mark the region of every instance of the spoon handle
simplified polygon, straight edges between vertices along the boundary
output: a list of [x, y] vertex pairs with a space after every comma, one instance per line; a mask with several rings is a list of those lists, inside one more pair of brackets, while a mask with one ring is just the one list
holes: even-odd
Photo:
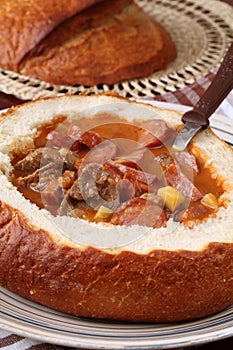
[[183, 123], [187, 123], [199, 125], [204, 128], [208, 127], [210, 117], [233, 88], [233, 42], [232, 42], [218, 70], [212, 82], [208, 88], [193, 109], [185, 113], [182, 118]]

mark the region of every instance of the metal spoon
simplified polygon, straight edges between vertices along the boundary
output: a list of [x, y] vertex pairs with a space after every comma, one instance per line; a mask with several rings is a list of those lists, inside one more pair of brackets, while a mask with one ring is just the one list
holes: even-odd
[[185, 125], [181, 129], [174, 142], [172, 148], [175, 151], [181, 151], [185, 149], [191, 140], [200, 130], [209, 126], [209, 119], [221, 103], [233, 88], [233, 42], [229, 48], [214, 78], [212, 82], [201, 98], [199, 100], [192, 110], [188, 111], [183, 114], [182, 121]]

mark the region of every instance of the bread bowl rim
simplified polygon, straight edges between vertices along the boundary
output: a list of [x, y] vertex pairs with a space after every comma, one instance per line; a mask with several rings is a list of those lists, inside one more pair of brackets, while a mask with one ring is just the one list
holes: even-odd
[[[195, 137], [194, 143], [198, 148], [205, 147], [206, 157], [212, 157], [209, 162], [228, 178], [224, 185], [226, 190], [223, 196], [224, 200], [228, 201], [227, 208], [220, 208], [215, 219], [209, 219], [205, 222], [194, 226], [192, 229], [182, 228], [182, 225], [176, 225], [172, 232], [168, 232], [167, 228], [153, 229], [143, 228], [142, 233], [136, 235], [136, 239], [131, 239], [130, 243], [121, 245], [116, 244], [111, 246], [99, 243], [92, 245], [98, 248], [103, 249], [114, 254], [123, 250], [130, 251], [141, 254], [145, 254], [156, 249], [165, 249], [173, 251], [181, 249], [195, 251], [201, 250], [207, 247], [210, 242], [220, 242], [233, 243], [233, 238], [230, 232], [233, 222], [228, 213], [232, 211], [233, 185], [229, 178], [231, 170], [224, 170], [225, 164], [217, 165], [213, 158], [213, 147], [206, 147], [206, 139], [215, 141], [219, 149], [225, 151], [230, 156], [232, 152], [231, 148], [218, 138], [209, 129], [201, 132]], [[145, 119], [164, 116], [168, 119], [168, 124], [177, 126], [177, 122], [181, 115], [177, 111], [162, 109], [141, 101], [137, 102], [110, 94], [103, 95], [79, 96], [63, 96], [40, 99], [13, 108], [2, 114], [0, 121], [0, 132], [4, 131], [4, 123], [9, 118], [13, 118], [14, 123], [11, 123], [11, 127], [17, 127], [21, 115], [26, 111], [32, 113], [38, 113], [41, 119], [41, 112], [36, 110], [42, 104], [52, 104], [55, 109], [54, 115], [69, 113], [73, 114], [73, 105], [75, 101], [84, 114], [86, 113], [86, 101], [88, 101], [88, 109], [91, 105], [90, 100], [97, 110], [102, 110], [104, 103], [106, 108], [112, 110], [112, 106], [118, 105], [116, 112], [123, 116], [126, 113], [129, 119], [132, 113], [131, 108], [146, 110], [148, 114]], [[11, 205], [22, 212], [32, 225], [49, 231], [49, 235], [61, 245], [66, 244], [81, 249], [92, 244], [78, 241], [73, 241], [65, 235], [60, 235], [60, 225], [64, 224], [66, 226], [68, 220], [70, 225], [78, 221], [83, 233], [86, 234], [86, 229], [90, 227], [100, 232], [103, 228], [106, 232], [106, 227], [101, 224], [88, 223], [84, 220], [59, 217], [54, 220], [46, 210], [40, 210], [28, 201], [13, 187], [9, 182], [0, 193], [0, 199], [5, 200], [7, 204]], [[5, 134], [5, 139], [0, 141], [0, 155], [2, 166], [0, 181], [2, 185], [6, 183], [10, 170], [6, 149], [12, 141], [10, 136]], [[36, 128], [40, 125], [42, 121], [37, 121], [35, 116], [24, 128], [25, 135], [27, 135], [29, 127], [34, 127], [31, 136], [35, 135]], [[134, 238], [134, 233], [131, 228], [119, 226], [119, 231], [126, 234], [131, 233]], [[206, 236], [203, 240], [203, 232], [208, 225], [211, 233], [206, 232]], [[51, 119], [51, 115], [45, 116], [46, 112], [42, 118], [45, 122]], [[14, 196], [9, 196], [9, 191], [14, 191], [17, 201], [14, 200]], [[146, 246], [147, 241], [153, 241], [153, 246]], [[171, 239], [164, 243], [168, 234]], [[29, 215], [29, 208], [33, 211], [33, 215]], [[22, 135], [18, 135], [18, 141], [21, 140]], [[180, 242], [173, 246], [173, 241]], [[114, 227], [114, 235], [118, 228]], [[213, 236], [213, 229], [217, 232]], [[223, 217], [225, 218], [223, 230]], [[62, 101], [60, 106], [58, 101]], [[64, 102], [66, 107], [64, 112]], [[22, 210], [22, 205], [26, 207]], [[142, 229], [137, 227], [137, 231]], [[72, 99], [72, 108], [70, 103]], [[188, 237], [187, 241], [183, 240]], [[200, 243], [200, 236], [202, 239]], [[45, 220], [44, 224], [41, 223]]]

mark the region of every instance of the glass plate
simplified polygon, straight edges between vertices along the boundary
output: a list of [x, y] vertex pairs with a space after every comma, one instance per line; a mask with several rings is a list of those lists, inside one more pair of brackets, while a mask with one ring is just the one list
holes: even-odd
[[57, 312], [26, 300], [0, 287], [0, 327], [4, 330], [12, 332], [21, 336], [35, 339], [43, 342], [56, 344], [66, 346], [93, 349], [125, 349], [168, 349], [192, 346], [225, 338], [233, 335], [233, 306], [213, 316], [191, 322], [171, 324], [138, 324], [91, 320], [78, 318]]
[[152, 16], [168, 30], [174, 40], [178, 53], [177, 59], [169, 65], [168, 69], [156, 72], [149, 77], [127, 81], [112, 85], [101, 85], [90, 87], [80, 85], [72, 86], [64, 86], [52, 85], [43, 81], [30, 78], [11, 71], [0, 69], [0, 90], [6, 93], [12, 94], [21, 99], [25, 100], [29, 100], [41, 97], [58, 95], [66, 93], [77, 94], [84, 91], [87, 93], [102, 93], [110, 90], [113, 92], [126, 97], [141, 98], [152, 98], [159, 94], [163, 94], [169, 91], [174, 91], [194, 82], [198, 77], [203, 76], [219, 65], [229, 44], [233, 39], [233, 7], [217, 0], [135, 0], [148, 14]]

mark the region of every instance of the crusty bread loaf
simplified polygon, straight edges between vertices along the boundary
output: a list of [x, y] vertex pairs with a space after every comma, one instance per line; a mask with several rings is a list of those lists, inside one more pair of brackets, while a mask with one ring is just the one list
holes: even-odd
[[[32, 77], [38, 78], [53, 84], [68, 85], [80, 84], [85, 85], [95, 85], [101, 83], [112, 84], [123, 80], [149, 76], [153, 71], [163, 69], [176, 57], [176, 49], [166, 29], [148, 15], [131, 0], [95, 1], [83, 1], [69, 2], [68, 6], [61, 1], [54, 7], [49, 3], [43, 1], [37, 2], [22, 1], [18, 2], [5, 0], [1, 15], [0, 24], [1, 33], [0, 44], [1, 53], [0, 64], [2, 68], [11, 69]], [[97, 3], [82, 11], [80, 10], [93, 3]], [[13, 26], [12, 17], [16, 21]]]
[[43, 1], [39, 0], [2, 0], [0, 10], [0, 30], [1, 34], [0, 41], [0, 50], [1, 54], [0, 61], [0, 67], [17, 71], [20, 63], [24, 56], [61, 22], [87, 7], [102, 0], [72, 0], [68, 2], [63, 0], [56, 1], [50, 0]]
[[96, 95], [97, 96], [67, 96], [35, 101], [12, 109], [0, 118], [0, 158], [1, 162], [0, 187], [0, 285], [24, 297], [56, 309], [79, 316], [120, 320], [166, 322], [191, 319], [208, 315], [221, 310], [233, 303], [233, 183], [232, 179], [233, 163], [233, 150], [213, 134], [210, 129], [201, 131], [194, 139], [191, 145], [191, 149], [198, 159], [202, 160], [221, 184], [223, 191], [220, 200], [222, 204], [216, 213], [202, 222], [198, 221], [190, 227], [179, 223], [156, 229], [134, 226], [115, 226], [98, 223], [90, 223], [84, 220], [62, 216], [53, 217], [48, 211], [39, 208], [27, 200], [23, 196], [9, 180], [12, 169], [11, 160], [15, 154], [25, 152], [25, 148], [34, 148], [33, 141], [42, 125], [61, 115], [77, 119], [101, 113], [117, 115], [131, 122], [135, 119], [164, 119], [168, 125], [174, 127], [180, 124], [180, 115], [174, 111], [162, 110], [145, 104], [141, 104], [117, 97]]

